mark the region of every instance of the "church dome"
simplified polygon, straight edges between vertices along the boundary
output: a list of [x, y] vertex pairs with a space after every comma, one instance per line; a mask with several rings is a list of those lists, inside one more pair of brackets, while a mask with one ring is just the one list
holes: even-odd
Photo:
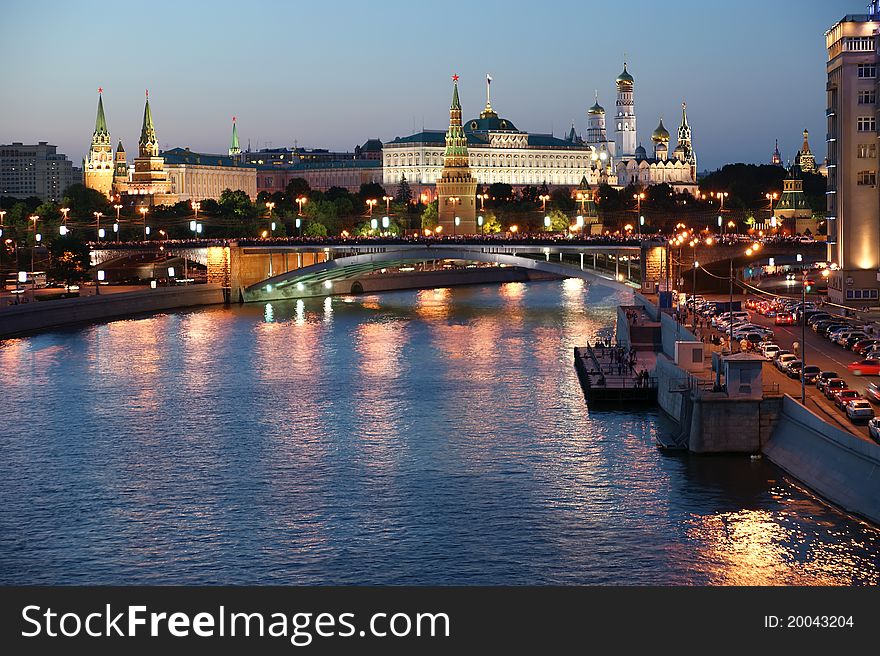
[[628, 72], [626, 63], [625, 62], [623, 72], [616, 78], [617, 85], [624, 84], [632, 85], [634, 80], [632, 76]]
[[653, 132], [651, 136], [653, 142], [668, 142], [670, 138], [670, 134], [665, 127], [661, 118], [658, 126]]
[[647, 152], [645, 148], [640, 144], [635, 150], [635, 159], [647, 159]]
[[518, 131], [513, 123], [506, 119], [500, 117], [493, 112], [492, 115], [486, 115], [469, 121], [464, 124], [464, 129], [468, 132], [503, 131]]
[[588, 110], [588, 114], [605, 114], [605, 110], [597, 101]]

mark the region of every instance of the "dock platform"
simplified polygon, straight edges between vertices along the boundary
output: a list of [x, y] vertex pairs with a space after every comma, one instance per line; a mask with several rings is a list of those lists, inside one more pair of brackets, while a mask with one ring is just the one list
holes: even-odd
[[620, 362], [620, 354], [627, 352], [623, 348], [616, 346], [574, 347], [574, 364], [588, 405], [595, 406], [621, 404], [653, 404], [657, 402], [657, 380], [653, 376], [641, 377], [637, 374], [641, 371], [652, 371], [655, 364], [655, 354], [650, 352], [637, 352], [634, 366]]

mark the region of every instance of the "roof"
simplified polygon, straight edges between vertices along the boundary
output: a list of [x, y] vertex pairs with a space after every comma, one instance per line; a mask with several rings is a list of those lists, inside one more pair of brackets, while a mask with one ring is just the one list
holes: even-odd
[[632, 76], [628, 73], [626, 61], [624, 64], [624, 68], [620, 75], [616, 79], [616, 83], [627, 83], [632, 84], [634, 80]]
[[294, 171], [299, 170], [317, 170], [340, 169], [373, 169], [382, 167], [382, 162], [379, 160], [337, 160], [335, 161], [310, 161], [293, 164], [280, 167], [273, 164], [259, 165], [255, 168], [262, 170], [271, 170], [275, 171], [282, 170]]
[[514, 124], [510, 121], [500, 117], [493, 113], [493, 115], [469, 120], [464, 125], [465, 131], [470, 132], [503, 131], [518, 131]]
[[380, 139], [368, 139], [361, 147], [361, 151], [372, 152], [377, 152], [381, 151], [383, 143]]
[[[383, 145], [387, 145], [417, 143], [445, 145], [445, 140], [446, 132], [439, 130], [423, 130], [423, 131], [404, 137], [397, 137], [392, 141]], [[466, 132], [467, 142], [469, 145], [486, 144], [486, 138]]]
[[604, 108], [599, 104], [597, 100], [588, 110], [588, 114], [604, 114], [605, 112]]
[[257, 168], [252, 164], [244, 164], [237, 161], [226, 155], [195, 152], [185, 148], [175, 148], [159, 153], [164, 159], [166, 164], [177, 164], [211, 166], [224, 166], [240, 168]]

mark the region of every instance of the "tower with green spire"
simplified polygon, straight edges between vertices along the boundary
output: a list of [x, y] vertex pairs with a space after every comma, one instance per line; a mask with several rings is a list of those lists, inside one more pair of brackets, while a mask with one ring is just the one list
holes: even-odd
[[173, 204], [177, 199], [171, 194], [172, 186], [165, 170], [164, 159], [159, 152], [159, 145], [151, 111], [148, 92], [147, 92], [141, 133], [138, 148], [138, 156], [134, 161], [134, 170], [131, 181], [128, 185], [128, 193], [149, 197], [152, 204]]
[[467, 138], [462, 125], [462, 113], [457, 85], [458, 75], [453, 75], [453, 95], [450, 110], [450, 122], [445, 139], [444, 163], [440, 179], [436, 182], [436, 193], [438, 201], [438, 223], [445, 235], [466, 234], [473, 234], [477, 232], [476, 215], [476, 193], [477, 183], [470, 171]]
[[114, 166], [113, 185], [113, 194], [121, 194], [127, 192], [128, 178], [128, 169], [126, 153], [120, 139], [115, 152]]
[[232, 158], [238, 160], [240, 156], [241, 152], [237, 130], [236, 121], [236, 117], [233, 116], [232, 121], [232, 133], [230, 147], [227, 154]]
[[83, 161], [83, 174], [85, 186], [101, 192], [109, 197], [112, 193], [113, 173], [113, 154], [110, 134], [107, 127], [102, 98], [103, 89], [99, 88], [99, 95], [95, 127], [88, 155]]

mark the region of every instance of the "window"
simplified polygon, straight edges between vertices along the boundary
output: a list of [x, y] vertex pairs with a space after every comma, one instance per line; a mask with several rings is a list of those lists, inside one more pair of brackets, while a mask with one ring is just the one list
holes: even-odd
[[858, 78], [876, 78], [876, 64], [858, 64]]
[[872, 159], [876, 158], [876, 143], [870, 143], [868, 144], [864, 143], [860, 143], [857, 147], [857, 158], [867, 158]]
[[871, 116], [861, 116], [857, 118], [857, 128], [859, 132], [872, 132], [876, 131], [876, 126], [875, 117]]
[[876, 171], [860, 171], [857, 175], [857, 185], [866, 186], [872, 186], [876, 185]]
[[863, 300], [878, 299], [878, 288], [873, 288], [871, 289], [866, 289], [846, 290], [846, 298], [849, 300]]
[[859, 90], [858, 95], [858, 104], [863, 105], [870, 105], [876, 103], [876, 94], [875, 90], [871, 89], [872, 90]]
[[874, 50], [874, 38], [869, 36], [867, 37], [847, 37], [845, 41], [846, 50], [860, 52], [869, 52]]

